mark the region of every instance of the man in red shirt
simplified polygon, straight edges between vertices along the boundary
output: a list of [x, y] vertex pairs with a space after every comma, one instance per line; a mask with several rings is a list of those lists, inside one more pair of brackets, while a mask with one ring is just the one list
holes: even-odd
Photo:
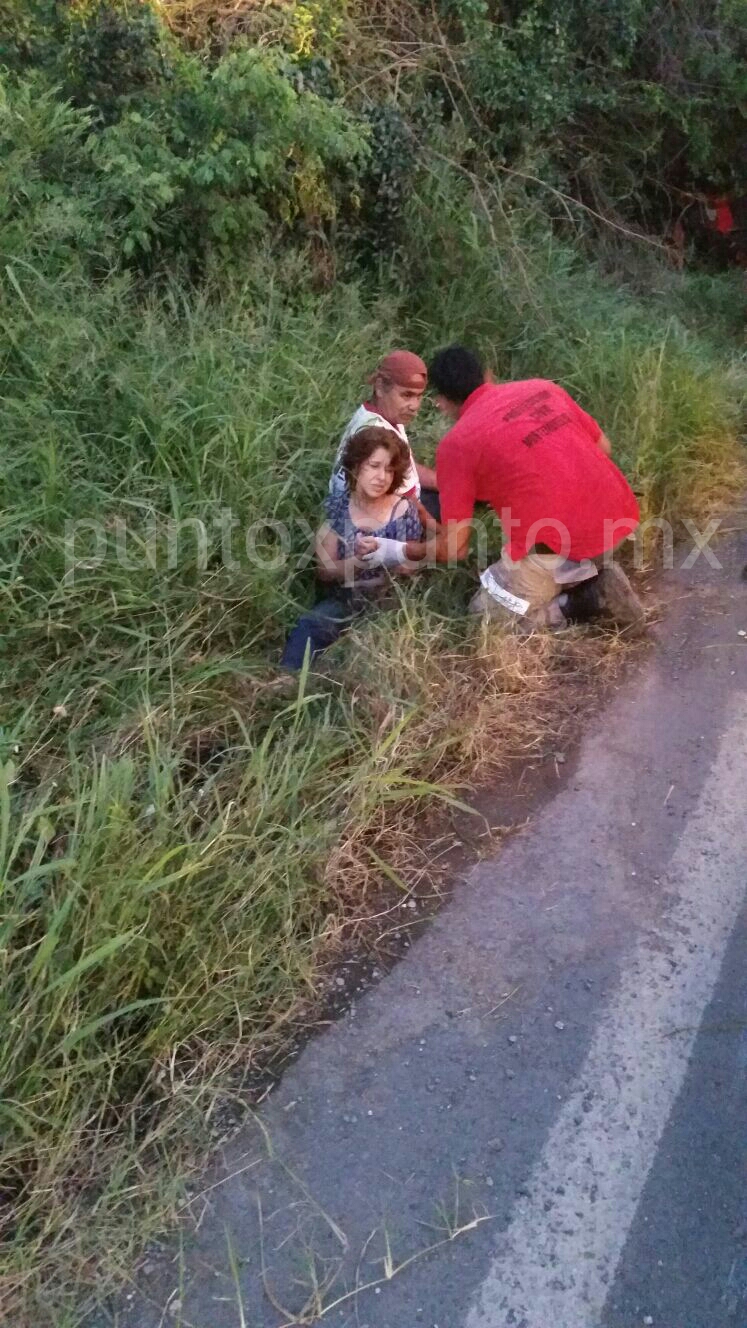
[[556, 627], [606, 617], [622, 626], [640, 628], [645, 620], [644, 610], [622, 569], [611, 559], [612, 550], [634, 531], [639, 521], [638, 503], [626, 479], [610, 459], [610, 444], [599, 425], [558, 385], [542, 379], [496, 384], [487, 381], [480, 359], [462, 346], [453, 346], [437, 353], [428, 373], [438, 407], [456, 422], [440, 442], [436, 459], [442, 526], [435, 540], [388, 549], [382, 540], [368, 555], [371, 561], [384, 564], [425, 558], [442, 563], [465, 557], [469, 546], [475, 502], [488, 502], [501, 519], [505, 543], [500, 560], [481, 575], [483, 588], [470, 605], [474, 610], [521, 618], [527, 625]]

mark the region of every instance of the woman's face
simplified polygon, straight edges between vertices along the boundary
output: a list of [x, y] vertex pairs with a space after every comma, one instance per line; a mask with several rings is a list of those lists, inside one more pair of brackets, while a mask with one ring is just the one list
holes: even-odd
[[394, 478], [394, 469], [391, 455], [385, 447], [379, 445], [360, 466], [356, 478], [355, 489], [356, 493], [371, 500], [381, 497], [390, 491]]

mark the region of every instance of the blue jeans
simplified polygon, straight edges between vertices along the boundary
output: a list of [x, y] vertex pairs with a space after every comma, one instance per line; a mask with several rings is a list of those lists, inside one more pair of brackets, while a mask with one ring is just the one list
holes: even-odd
[[308, 644], [311, 659], [333, 644], [359, 614], [361, 610], [353, 605], [351, 596], [340, 595], [321, 600], [311, 611], [302, 615], [288, 636], [280, 662], [283, 667], [299, 671], [303, 665], [306, 649]]

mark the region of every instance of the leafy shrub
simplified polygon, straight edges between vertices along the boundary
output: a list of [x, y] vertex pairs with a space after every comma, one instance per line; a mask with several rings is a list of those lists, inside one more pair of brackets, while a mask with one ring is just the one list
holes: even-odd
[[101, 215], [90, 151], [90, 115], [62, 101], [40, 73], [35, 72], [18, 79], [0, 79], [0, 255], [6, 262], [20, 255], [27, 261], [41, 262], [49, 275], [68, 265], [75, 253], [91, 255], [110, 244], [111, 236], [108, 219]]
[[116, 259], [161, 259], [169, 253], [193, 269], [215, 251], [241, 262], [246, 244], [272, 226], [292, 227], [303, 219], [314, 225], [334, 215], [338, 201], [350, 195], [366, 151], [365, 134], [348, 113], [305, 90], [297, 91], [283, 74], [280, 57], [246, 48], [232, 51], [211, 70], [196, 57], [183, 58], [177, 76], [154, 97], [141, 96], [137, 109], [128, 109], [99, 133], [93, 133], [89, 114], [67, 107], [34, 76], [6, 81], [0, 105], [0, 135], [7, 149], [0, 166], [5, 204], [0, 245], [11, 254], [21, 238], [6, 228], [17, 221], [26, 237], [38, 227], [46, 240], [52, 222], [61, 228], [57, 239], [94, 247]]
[[334, 216], [337, 198], [349, 187], [365, 148], [364, 137], [348, 114], [307, 91], [296, 92], [282, 73], [279, 57], [246, 48], [230, 52], [209, 72], [195, 56], [185, 61], [169, 92], [123, 115], [97, 142], [93, 152], [106, 206], [123, 220], [123, 253], [174, 250], [200, 259], [210, 245], [240, 257], [242, 245], [273, 223], [293, 224], [298, 217]]
[[93, 104], [106, 119], [115, 117], [122, 101], [133, 98], [146, 89], [156, 86], [173, 75], [165, 30], [147, 0], [91, 0], [72, 10], [66, 37], [58, 60], [65, 91], [81, 104]]
[[55, 62], [65, 31], [65, 14], [57, 0], [0, 0], [0, 66], [17, 71], [31, 67], [50, 67]]
[[348, 7], [348, 0], [297, 0], [289, 6], [290, 40], [295, 57], [310, 59], [314, 57], [327, 58], [333, 54], [342, 33]]
[[398, 247], [404, 220], [406, 202], [416, 168], [415, 149], [412, 129], [395, 105], [374, 105], [364, 115], [370, 129], [370, 155], [367, 169], [362, 181], [362, 197], [361, 220], [363, 231], [360, 243], [364, 251], [375, 256], [385, 255]]
[[[428, 0], [400, 0], [359, 15], [347, 0], [292, 0], [280, 7], [250, 6], [231, 24], [255, 38], [258, 50], [278, 52], [277, 68], [301, 97], [314, 92], [342, 115], [342, 99], [365, 113], [374, 141], [371, 171], [363, 181], [362, 246], [368, 252], [388, 249], [402, 220], [400, 202], [410, 180], [408, 130], [416, 139], [433, 87], [441, 87], [448, 105], [460, 109], [478, 146], [505, 164], [524, 163], [601, 211], [619, 211], [660, 229], [679, 208], [680, 191], [706, 188], [739, 189], [747, 179], [747, 30], [743, 21], [743, 0], [686, 0], [674, 7], [666, 0], [611, 0], [527, 1], [440, 0], [436, 15]], [[8, 17], [0, 42], [0, 60], [15, 70], [38, 66], [80, 106], [93, 106], [98, 117], [111, 124], [130, 111], [153, 120], [169, 151], [179, 157], [180, 97], [202, 95], [211, 101], [212, 52], [236, 49], [210, 0], [153, 7], [152, 0], [77, 0], [70, 4], [5, 0]], [[165, 190], [146, 172], [143, 208], [132, 207], [132, 178], [124, 183], [123, 193], [134, 213], [127, 237], [133, 252], [169, 244], [170, 222], [160, 223], [161, 212], [183, 197], [184, 181], [162, 161], [151, 169], [170, 178]], [[185, 30], [202, 33], [201, 56], [187, 56], [160, 18], [183, 13]], [[246, 222], [230, 216], [230, 207], [218, 226], [224, 245], [247, 234]], [[324, 160], [311, 169], [318, 202], [327, 165]], [[242, 137], [241, 125], [219, 118], [218, 133]], [[130, 125], [136, 159], [153, 155]], [[400, 40], [406, 42], [404, 64], [390, 56]], [[329, 205], [312, 209], [316, 224], [334, 209]], [[413, 3], [422, 13], [422, 32], [413, 27]], [[363, 66], [355, 46], [367, 51]], [[396, 68], [394, 85], [386, 67]]]
[[464, 86], [455, 92], [468, 119], [503, 162], [527, 156], [542, 162], [546, 174], [555, 170], [583, 197], [647, 217], [667, 190], [704, 186], [739, 188], [747, 181], [747, 36], [742, 0], [686, 0], [675, 7], [661, 0], [649, 6], [641, 0], [572, 0], [560, 7], [555, 0], [530, 0], [525, 4], [491, 5], [480, 0], [445, 0], [441, 10], [457, 47]]

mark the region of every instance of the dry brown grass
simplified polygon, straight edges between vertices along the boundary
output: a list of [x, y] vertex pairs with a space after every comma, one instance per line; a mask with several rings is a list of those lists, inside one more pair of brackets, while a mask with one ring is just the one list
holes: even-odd
[[[369, 4], [356, 0], [349, 5], [342, 4], [332, 13], [335, 59], [346, 66], [346, 99], [352, 101], [386, 93], [398, 99], [403, 79], [410, 75], [437, 67], [447, 79], [453, 71], [453, 56], [447, 49], [443, 29], [434, 9], [431, 14], [408, 0], [376, 0]], [[295, 4], [281, 0], [160, 0], [159, 9], [171, 30], [194, 46], [213, 45], [225, 50], [238, 35], [261, 44], [280, 44], [302, 56], [310, 53], [304, 46], [310, 35], [297, 20]], [[314, 47], [320, 44], [314, 27]]]
[[[517, 780], [525, 763], [538, 761], [567, 744], [599, 694], [600, 679], [613, 678], [640, 643], [630, 643], [617, 633], [572, 631], [560, 635], [538, 632], [526, 637], [494, 623], [475, 619], [460, 641], [445, 623], [414, 629], [410, 614], [401, 614], [396, 620], [370, 624], [348, 640], [347, 682], [353, 687], [351, 704], [366, 716], [387, 796], [372, 800], [369, 785], [349, 804], [345, 827], [328, 860], [324, 879], [339, 904], [339, 917], [329, 936], [334, 948], [369, 930], [370, 917], [382, 908], [382, 890], [395, 911], [406, 893], [437, 891], [444, 885], [444, 865], [454, 841], [448, 802], [434, 800], [424, 813], [422, 791], [428, 786], [456, 800], [467, 799], [473, 790], [506, 777]], [[489, 826], [478, 831], [490, 840]]]

